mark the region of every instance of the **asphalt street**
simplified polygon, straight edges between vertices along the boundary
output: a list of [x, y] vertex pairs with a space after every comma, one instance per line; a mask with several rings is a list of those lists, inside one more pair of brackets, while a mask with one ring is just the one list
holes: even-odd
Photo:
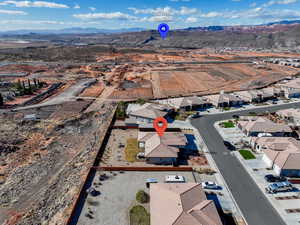
[[269, 106], [262, 108], [246, 110], [235, 112], [228, 112], [220, 114], [210, 115], [205, 115], [199, 118], [191, 120], [192, 125], [198, 129], [210, 152], [214, 160], [226, 182], [232, 194], [240, 208], [248, 224], [249, 225], [285, 225], [285, 223], [277, 212], [269, 202], [247, 172], [234, 155], [228, 154], [229, 150], [224, 146], [222, 138], [213, 126], [216, 121], [231, 119], [233, 115], [247, 115], [251, 112], [261, 113], [269, 111], [270, 112], [293, 107], [300, 107], [300, 103], [292, 103], [283, 105]]

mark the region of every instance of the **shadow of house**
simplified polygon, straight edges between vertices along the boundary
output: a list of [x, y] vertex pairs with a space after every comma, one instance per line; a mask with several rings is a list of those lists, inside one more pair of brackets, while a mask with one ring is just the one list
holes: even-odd
[[200, 156], [197, 145], [196, 144], [196, 140], [194, 136], [194, 135], [189, 134], [185, 134], [186, 140], [187, 140], [187, 144], [184, 147], [180, 148], [180, 150], [178, 154], [178, 164], [181, 165], [188, 165], [188, 160], [189, 160], [191, 156]]

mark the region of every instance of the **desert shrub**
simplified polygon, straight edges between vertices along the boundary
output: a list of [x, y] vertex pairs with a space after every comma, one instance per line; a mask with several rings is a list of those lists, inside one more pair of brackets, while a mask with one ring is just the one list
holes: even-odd
[[137, 202], [144, 204], [144, 203], [148, 203], [149, 201], [149, 196], [145, 191], [141, 190], [136, 193], [136, 198]]

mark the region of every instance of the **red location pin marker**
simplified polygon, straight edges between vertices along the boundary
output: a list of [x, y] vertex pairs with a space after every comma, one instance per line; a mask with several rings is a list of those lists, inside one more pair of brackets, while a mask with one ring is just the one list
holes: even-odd
[[156, 131], [160, 137], [162, 137], [164, 133], [168, 126], [168, 123], [166, 119], [162, 117], [160, 117], [156, 118], [153, 122], [153, 125]]

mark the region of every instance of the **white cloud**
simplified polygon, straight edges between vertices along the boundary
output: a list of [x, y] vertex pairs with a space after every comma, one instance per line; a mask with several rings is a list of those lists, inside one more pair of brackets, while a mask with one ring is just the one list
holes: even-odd
[[37, 7], [54, 8], [70, 8], [67, 5], [63, 4], [55, 3], [55, 2], [37, 1], [21, 1], [8, 0], [1, 2], [0, 5], [14, 5], [16, 7]]
[[132, 7], [128, 8], [128, 9], [133, 11], [134, 14], [149, 14], [158, 16], [167, 15], [173, 15], [175, 14], [175, 10], [170, 7], [158, 8], [154, 9], [150, 8], [146, 9], [139, 9]]
[[263, 3], [263, 7], [268, 7], [274, 5], [286, 5], [295, 3], [299, 0], [272, 0], [268, 2], [264, 4]]
[[194, 17], [188, 17], [186, 20], [187, 23], [194, 23], [198, 22], [198, 18]]
[[254, 2], [250, 4], [250, 7], [256, 7], [258, 5], [256, 4], [258, 3]]
[[172, 16], [161, 16], [157, 15], [159, 16], [153, 16], [148, 18], [146, 17], [141, 19], [140, 21], [145, 22], [143, 21], [150, 22], [172, 22], [174, 21], [174, 17]]
[[27, 13], [23, 11], [11, 10], [6, 10], [0, 9], [0, 14], [16, 15], [27, 15]]
[[198, 12], [199, 11], [195, 8], [181, 7], [179, 11], [179, 14], [182, 15], [187, 15], [194, 14]]
[[200, 17], [209, 18], [218, 17], [222, 17], [224, 14], [220, 12], [210, 12], [208, 13], [204, 13], [200, 14]]
[[271, 20], [299, 19], [300, 17], [300, 11], [294, 10], [285, 9], [277, 10], [273, 10], [259, 7], [257, 8], [245, 11], [227, 13], [224, 17], [234, 19], [239, 19], [243, 18], [252, 19], [260, 19], [272, 21]]
[[88, 8], [92, 11], [96, 11], [96, 8], [94, 7], [90, 7]]
[[96, 13], [78, 14], [74, 14], [73, 17], [80, 19], [109, 19], [126, 20], [135, 20], [138, 18], [133, 16], [119, 12], [115, 12], [111, 13]]
[[156, 8], [138, 9], [133, 7], [127, 8], [132, 11], [133, 11], [134, 14], [149, 14], [155, 16], [164, 16], [183, 15], [188, 15], [197, 13], [199, 11], [195, 8], [182, 7], [178, 10], [177, 10], [168, 6], [161, 8]]
[[76, 5], [72, 8], [76, 9], [80, 9], [80, 5], [78, 4], [74, 4]]
[[197, 15], [193, 17], [210, 18], [214, 18], [218, 17], [228, 19], [251, 19], [267, 21], [273, 21], [295, 19], [300, 19], [300, 10], [281, 9], [279, 10], [270, 9], [262, 7], [255, 7], [257, 8], [252, 8], [248, 10], [238, 11], [234, 11], [214, 12], [202, 13], [198, 15]]

